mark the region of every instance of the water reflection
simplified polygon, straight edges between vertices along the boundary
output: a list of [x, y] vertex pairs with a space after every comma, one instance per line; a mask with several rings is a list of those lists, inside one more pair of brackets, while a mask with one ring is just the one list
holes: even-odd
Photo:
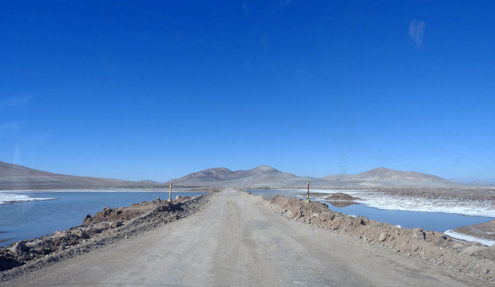
[[342, 208], [342, 207], [346, 207], [352, 205], [358, 205], [360, 204], [352, 201], [325, 201], [325, 203], [330, 203], [332, 206]]

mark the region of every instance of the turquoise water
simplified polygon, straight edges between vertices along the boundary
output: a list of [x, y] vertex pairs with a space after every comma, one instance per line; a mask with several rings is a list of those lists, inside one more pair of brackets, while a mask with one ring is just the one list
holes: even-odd
[[[443, 232], [463, 226], [482, 223], [491, 221], [494, 218], [484, 217], [468, 216], [456, 214], [439, 213], [431, 212], [418, 212], [391, 210], [382, 210], [368, 207], [362, 204], [356, 204], [345, 207], [336, 207], [327, 202], [319, 201], [328, 205], [330, 210], [346, 214], [366, 217], [373, 220], [388, 223], [394, 225], [400, 225], [406, 228], [413, 228], [420, 227], [425, 230], [429, 230]], [[271, 199], [275, 195], [282, 195], [295, 197], [305, 192], [297, 191], [271, 190], [249, 190], [250, 192], [262, 195], [267, 198]]]
[[[0, 241], [7, 239], [5, 242], [0, 242], [0, 246], [5, 246], [16, 241], [29, 239], [41, 236], [72, 227], [81, 225], [84, 217], [88, 214], [93, 215], [101, 210], [106, 206], [113, 208], [124, 206], [129, 206], [133, 203], [137, 203], [143, 201], [153, 201], [158, 196], [162, 199], [168, 199], [168, 191], [166, 192], [48, 192], [22, 193], [33, 197], [58, 198], [53, 200], [24, 202], [20, 202], [4, 205], [0, 205]], [[173, 199], [176, 195], [187, 196], [196, 196], [206, 192], [173, 192]]]

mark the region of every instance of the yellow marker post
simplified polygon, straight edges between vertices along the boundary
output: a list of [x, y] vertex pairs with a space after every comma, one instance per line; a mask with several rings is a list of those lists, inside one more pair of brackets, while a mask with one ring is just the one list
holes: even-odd
[[307, 196], [306, 203], [309, 203], [310, 201], [309, 194], [310, 182], [308, 182], [307, 185]]
[[168, 202], [171, 202], [172, 200], [172, 183], [171, 181], [170, 186], [169, 197]]

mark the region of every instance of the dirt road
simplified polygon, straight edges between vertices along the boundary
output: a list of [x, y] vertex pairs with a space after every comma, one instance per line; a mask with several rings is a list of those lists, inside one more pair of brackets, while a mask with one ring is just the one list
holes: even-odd
[[12, 281], [0, 283], [9, 286], [149, 286], [378, 286], [483, 286], [475, 281], [461, 281], [419, 262], [396, 255], [387, 250], [363, 244], [357, 240], [322, 230], [314, 229], [308, 225], [283, 218], [249, 202], [241, 192], [231, 189], [227, 189], [213, 196], [204, 210], [188, 217], [113, 245], [53, 265], [20, 277]]

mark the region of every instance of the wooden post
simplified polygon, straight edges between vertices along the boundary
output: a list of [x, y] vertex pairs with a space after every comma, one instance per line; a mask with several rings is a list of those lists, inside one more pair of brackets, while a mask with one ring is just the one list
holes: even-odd
[[307, 196], [306, 203], [309, 203], [310, 201], [309, 194], [310, 182], [308, 182], [307, 185]]
[[172, 183], [171, 181], [170, 186], [169, 197], [168, 202], [171, 202], [172, 200]]

